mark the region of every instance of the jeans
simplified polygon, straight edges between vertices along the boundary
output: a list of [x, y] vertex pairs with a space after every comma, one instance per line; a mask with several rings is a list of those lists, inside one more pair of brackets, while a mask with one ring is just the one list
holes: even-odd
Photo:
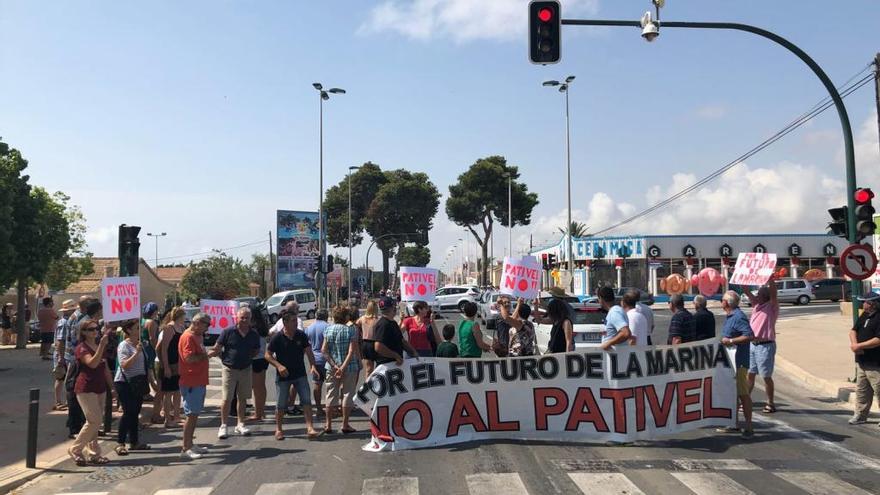
[[305, 377], [301, 377], [296, 379], [276, 382], [276, 389], [277, 399], [276, 410], [281, 413], [286, 409], [289, 398], [289, 393], [291, 385], [295, 387], [300, 400], [300, 406], [311, 406], [311, 391], [309, 387], [309, 380]]
[[137, 397], [132, 388], [128, 382], [114, 382], [119, 401], [123, 409], [123, 414], [118, 427], [118, 444], [124, 444], [127, 438], [132, 446], [138, 445], [139, 421], [143, 401], [143, 397]]

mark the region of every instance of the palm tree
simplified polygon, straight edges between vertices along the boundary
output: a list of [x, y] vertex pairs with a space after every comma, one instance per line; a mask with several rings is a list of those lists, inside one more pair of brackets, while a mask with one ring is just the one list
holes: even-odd
[[[592, 235], [587, 233], [590, 227], [583, 223], [572, 221], [569, 229], [572, 234], [572, 238], [588, 237]], [[564, 227], [559, 227], [558, 231], [564, 235], [569, 234]]]

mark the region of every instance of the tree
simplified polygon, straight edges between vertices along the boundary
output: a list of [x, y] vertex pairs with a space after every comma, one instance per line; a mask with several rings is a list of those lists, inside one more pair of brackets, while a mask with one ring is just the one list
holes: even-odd
[[[365, 218], [370, 205], [381, 186], [389, 180], [379, 166], [370, 162], [366, 162], [351, 176], [352, 236], [352, 246], [359, 245], [363, 240], [363, 234], [365, 227]], [[327, 227], [327, 243], [337, 247], [348, 247], [348, 213], [349, 199], [348, 176], [335, 185], [329, 188], [325, 194], [324, 209]]]
[[16, 203], [16, 198], [29, 194], [28, 176], [21, 174], [27, 166], [27, 160], [23, 159], [19, 151], [11, 148], [5, 143], [0, 140], [0, 289], [6, 289], [15, 282], [14, 264], [10, 261], [15, 258], [16, 251], [11, 241], [15, 228], [14, 208]]
[[570, 227], [568, 231], [563, 227], [558, 227], [558, 231], [563, 235], [567, 235], [570, 230], [573, 238], [577, 238], [590, 236], [592, 234], [588, 234], [589, 227], [586, 224], [575, 221], [571, 221]]
[[396, 261], [397, 266], [426, 267], [430, 262], [430, 250], [425, 246], [420, 246], [407, 246], [399, 249], [397, 254]]
[[181, 283], [182, 292], [187, 299], [231, 299], [247, 292], [247, 287], [250, 276], [250, 272], [247, 265], [237, 258], [233, 258], [221, 253], [196, 263], [190, 263], [188, 271]]
[[[515, 181], [519, 178], [518, 166], [509, 166], [504, 156], [490, 156], [478, 160], [464, 173], [458, 177], [458, 182], [449, 186], [449, 196], [446, 202], [446, 211], [449, 218], [456, 224], [467, 228], [475, 238], [482, 249], [481, 285], [488, 284], [488, 247], [495, 221], [508, 226], [508, 175], [511, 179], [512, 225], [528, 225], [533, 208], [538, 204], [537, 194], [528, 192], [527, 184]], [[478, 233], [474, 226], [481, 226], [482, 233]]]
[[277, 258], [273, 252], [271, 261], [268, 254], [253, 253], [251, 261], [247, 266], [249, 282], [255, 283], [260, 285], [260, 296], [264, 298], [268, 296], [267, 289], [265, 271], [273, 266]]
[[70, 197], [60, 192], [56, 192], [53, 196], [54, 201], [64, 206], [64, 215], [68, 225], [68, 232], [70, 245], [68, 250], [62, 257], [51, 262], [47, 273], [45, 282], [52, 289], [62, 290], [85, 274], [90, 273], [95, 269], [92, 262], [92, 253], [88, 251], [85, 235], [86, 231], [86, 223], [84, 215], [78, 206], [69, 204]]

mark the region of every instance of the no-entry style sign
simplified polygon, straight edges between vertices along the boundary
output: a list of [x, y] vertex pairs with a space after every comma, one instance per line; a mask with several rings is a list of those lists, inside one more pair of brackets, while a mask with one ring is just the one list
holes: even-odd
[[239, 302], [234, 300], [212, 300], [202, 299], [200, 305], [200, 311], [211, 317], [211, 324], [208, 331], [209, 334], [215, 334], [219, 335], [224, 329], [232, 327], [237, 324], [237, 319], [236, 315], [239, 307]]
[[501, 285], [501, 292], [512, 296], [516, 298], [521, 297], [525, 299], [533, 299], [538, 295], [540, 284], [541, 268], [536, 258], [532, 256], [525, 256], [523, 257], [505, 257], [504, 261]]
[[863, 280], [868, 278], [875, 272], [878, 262], [877, 258], [870, 245], [862, 244], [854, 244], [849, 246], [841, 253], [840, 264], [843, 273], [856, 280]]
[[400, 267], [401, 285], [401, 301], [418, 301], [433, 302], [435, 299], [435, 293], [437, 289], [438, 270], [433, 268], [413, 267]]
[[102, 279], [101, 290], [104, 319], [109, 322], [115, 322], [138, 318], [141, 316], [140, 301], [140, 280], [138, 275], [129, 277], [110, 277]]

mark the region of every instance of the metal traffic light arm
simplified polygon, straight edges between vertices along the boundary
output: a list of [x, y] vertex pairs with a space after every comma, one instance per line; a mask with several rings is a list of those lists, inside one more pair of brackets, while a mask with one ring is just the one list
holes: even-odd
[[[366, 253], [365, 260], [365, 266], [370, 272], [370, 282], [369, 291], [372, 292], [373, 286], [372, 273], [374, 272], [369, 267], [369, 257], [370, 251], [373, 246], [378, 240], [389, 237], [410, 236], [416, 235], [417, 236], [421, 236], [425, 234], [424, 232], [408, 232], [406, 233], [392, 233], [381, 235], [375, 238], [371, 243]], [[349, 280], [349, 284], [351, 283]]]
[[[772, 32], [750, 25], [738, 23], [712, 22], [677, 22], [663, 21], [662, 28], [716, 29], [744, 31], [764, 37], [784, 47], [797, 56], [808, 66], [820, 80], [828, 92], [836, 108], [841, 124], [845, 147], [847, 199], [848, 210], [847, 215], [848, 234], [850, 243], [856, 243], [856, 235], [855, 204], [854, 193], [856, 189], [856, 179], [853, 137], [849, 117], [841, 96], [830, 79], [821, 67], [804, 51], [786, 39]], [[562, 19], [560, 24], [567, 25], [596, 26], [620, 26], [641, 28], [640, 21], [611, 20], [572, 19]], [[862, 284], [857, 281], [852, 281], [853, 324], [858, 319], [858, 305], [856, 297], [862, 293]]]

